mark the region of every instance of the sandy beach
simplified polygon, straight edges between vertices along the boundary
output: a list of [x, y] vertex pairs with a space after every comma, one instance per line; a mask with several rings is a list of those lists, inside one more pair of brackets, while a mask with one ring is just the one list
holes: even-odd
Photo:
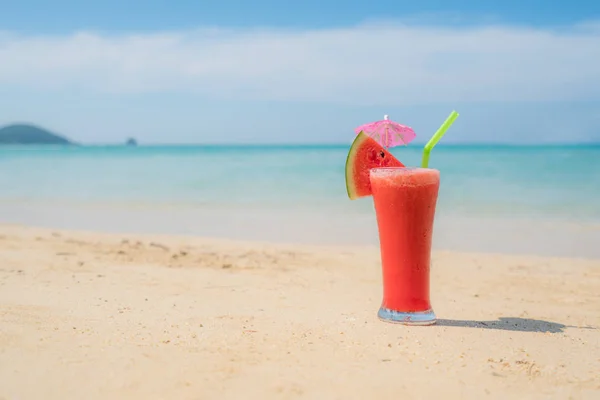
[[380, 322], [375, 316], [382, 296], [378, 248], [374, 247], [328, 247], [239, 242], [189, 237], [105, 234], [8, 226], [0, 227], [0, 399], [237, 399], [241, 398], [274, 399], [314, 398], [323, 399], [416, 399], [442, 396], [446, 399], [600, 399], [600, 260], [444, 252], [434, 252], [432, 271], [432, 302], [439, 319], [437, 326], [409, 327]]

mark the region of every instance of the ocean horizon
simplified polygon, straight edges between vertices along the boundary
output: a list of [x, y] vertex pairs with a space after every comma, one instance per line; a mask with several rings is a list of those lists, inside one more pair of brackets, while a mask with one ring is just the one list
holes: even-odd
[[[344, 167], [350, 141], [346, 144], [217, 144], [170, 145], [148, 144], [129, 146], [117, 144], [86, 144], [75, 146], [0, 146], [0, 222], [76, 229], [201, 235], [249, 240], [271, 240], [323, 244], [378, 244], [372, 200], [368, 198], [351, 201], [346, 197]], [[431, 154], [430, 167], [441, 170], [441, 184], [433, 246], [441, 249], [583, 256], [600, 256], [593, 243], [598, 243], [600, 217], [600, 144], [535, 145], [487, 144], [451, 144], [438, 144]], [[407, 166], [418, 166], [421, 160], [422, 144], [390, 149]]]

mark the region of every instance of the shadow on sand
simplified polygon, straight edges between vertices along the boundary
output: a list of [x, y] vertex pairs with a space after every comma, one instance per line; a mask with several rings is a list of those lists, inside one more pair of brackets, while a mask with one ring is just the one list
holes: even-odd
[[558, 333], [564, 332], [564, 328], [593, 329], [598, 329], [593, 327], [585, 327], [571, 326], [558, 323], [541, 320], [507, 317], [503, 317], [493, 321], [458, 320], [442, 319], [438, 319], [436, 325], [440, 326], [463, 327], [501, 330], [527, 332]]

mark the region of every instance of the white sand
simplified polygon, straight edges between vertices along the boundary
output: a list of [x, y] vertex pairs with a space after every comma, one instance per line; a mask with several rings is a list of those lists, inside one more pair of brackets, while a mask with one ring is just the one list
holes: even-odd
[[392, 399], [433, 398], [438, 395], [446, 399], [600, 399], [600, 260], [586, 260], [458, 253], [434, 253], [432, 284], [433, 306], [441, 322], [431, 327], [408, 327], [380, 322], [375, 317], [381, 297], [380, 267], [377, 248], [331, 248], [243, 243], [203, 239], [66, 232], [6, 226], [0, 228], [0, 399], [238, 399], [245, 398]]

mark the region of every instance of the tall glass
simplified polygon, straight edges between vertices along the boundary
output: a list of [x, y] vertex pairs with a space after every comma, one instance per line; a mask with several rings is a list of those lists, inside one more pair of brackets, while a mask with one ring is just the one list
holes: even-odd
[[436, 317], [430, 304], [430, 266], [433, 226], [440, 182], [440, 174], [438, 170], [426, 168], [414, 168], [387, 167], [370, 169], [370, 178], [379, 234], [383, 281], [383, 300], [377, 316], [383, 321], [413, 325], [429, 325], [435, 323]]

